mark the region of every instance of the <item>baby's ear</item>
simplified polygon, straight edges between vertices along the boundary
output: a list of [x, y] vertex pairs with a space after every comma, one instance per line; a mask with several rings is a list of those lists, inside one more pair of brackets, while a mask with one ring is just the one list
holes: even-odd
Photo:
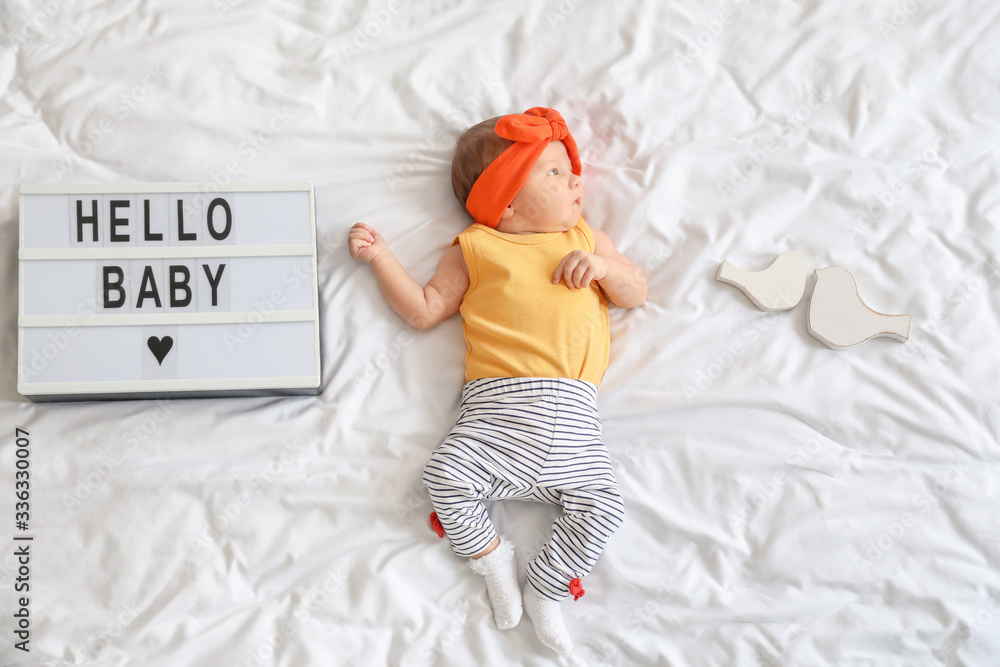
[[501, 215], [501, 219], [505, 219], [510, 218], [514, 214], [514, 210], [512, 205], [508, 205]]

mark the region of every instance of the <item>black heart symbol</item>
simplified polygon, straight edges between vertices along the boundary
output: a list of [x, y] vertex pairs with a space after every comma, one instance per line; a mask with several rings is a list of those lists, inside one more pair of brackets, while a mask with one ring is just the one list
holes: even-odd
[[155, 336], [150, 336], [147, 341], [147, 346], [157, 360], [160, 366], [163, 360], [172, 348], [173, 344], [173, 339], [169, 336], [165, 336], [161, 339]]

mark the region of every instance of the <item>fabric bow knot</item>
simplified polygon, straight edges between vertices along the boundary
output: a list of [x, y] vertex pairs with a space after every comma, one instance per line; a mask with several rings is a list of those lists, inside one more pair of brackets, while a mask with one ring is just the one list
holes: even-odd
[[499, 136], [519, 142], [536, 143], [542, 141], [556, 141], [570, 135], [565, 121], [557, 111], [536, 107], [527, 111], [523, 114], [517, 114], [504, 116], [497, 122], [495, 130]]

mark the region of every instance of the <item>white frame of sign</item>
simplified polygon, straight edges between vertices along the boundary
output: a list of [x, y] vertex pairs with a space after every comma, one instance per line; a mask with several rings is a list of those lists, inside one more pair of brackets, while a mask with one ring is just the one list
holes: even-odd
[[[293, 182], [231, 183], [225, 186], [205, 182], [73, 184], [25, 184], [20, 187], [17, 390], [32, 401], [280, 395], [316, 395], [322, 390], [322, 370], [314, 187], [310, 181]], [[84, 259], [99, 268], [111, 264], [135, 267], [154, 266], [159, 272], [161, 289], [166, 287], [164, 260], [190, 267], [170, 266], [170, 287], [174, 289], [173, 270], [190, 275], [198, 261], [225, 260], [269, 267], [274, 279], [287, 259], [295, 271], [295, 291], [308, 283], [312, 295], [296, 291], [290, 301], [285, 298], [290, 288], [275, 288], [255, 300], [239, 298], [240, 309], [180, 307], [173, 312], [161, 307], [150, 313], [141, 308], [145, 292], [140, 292], [135, 307], [127, 304], [126, 312], [110, 312], [108, 269], [103, 274], [102, 308], [93, 308], [84, 316], [79, 312], [25, 313], [26, 265], [34, 263], [32, 276], [38, 275], [39, 261], [67, 264]], [[154, 235], [150, 231], [148, 207], [144, 229], [137, 203], [126, 218], [118, 218], [118, 208], [112, 203], [110, 227], [101, 224], [106, 215], [93, 219], [93, 233], [102, 226], [101, 237], [114, 235], [114, 241], [131, 236], [133, 242], [114, 247], [83, 239], [83, 224], [77, 219], [77, 248], [72, 239], [40, 248], [35, 241], [43, 231], [32, 230], [32, 247], [26, 247], [25, 196], [38, 195], [77, 195], [125, 197], [147, 195], [160, 201], [172, 195], [196, 196], [206, 202], [224, 194], [308, 193], [308, 243], [300, 227], [295, 243], [274, 242], [271, 228], [257, 235], [266, 242], [236, 244], [229, 231], [239, 223], [229, 206], [207, 206], [207, 214], [193, 224], [189, 215], [186, 235], [173, 227]], [[270, 367], [267, 373], [250, 376], [212, 377], [170, 377], [167, 367], [171, 362], [176, 376], [178, 349], [169, 333], [213, 331], [212, 345], [218, 346], [222, 326], [239, 347], [241, 331], [268, 331], [252, 344], [259, 346], [279, 344], [288, 332], [295, 331], [299, 342], [312, 338], [312, 348], [297, 349], [293, 366], [297, 373], [283, 374]], [[147, 340], [148, 352], [143, 350], [139, 379], [32, 381], [26, 377], [25, 333], [48, 331], [49, 340], [40, 356], [37, 341], [32, 350], [35, 365], [59, 364], [60, 351], [77, 342], [113, 331], [129, 330], [130, 340], [136, 340], [135, 328], [142, 327], [139, 340]], [[213, 307], [223, 271], [204, 266]], [[207, 230], [215, 240], [209, 244], [186, 244], [166, 237], [167, 232], [183, 242], [199, 224], [204, 242]], [[225, 235], [212, 225], [216, 215], [224, 215]], [[142, 289], [156, 286], [143, 272]], [[185, 291], [188, 303], [195, 285], [177, 287]], [[129, 353], [134, 376], [136, 366], [135, 353]], [[134, 275], [129, 284], [134, 296], [137, 281]], [[244, 268], [244, 275], [253, 274], [253, 268]], [[246, 196], [242, 201], [264, 201]], [[228, 359], [231, 368], [241, 362]], [[126, 287], [117, 292], [124, 300]], [[175, 292], [169, 293], [172, 306]], [[192, 367], [190, 354], [186, 368]]]

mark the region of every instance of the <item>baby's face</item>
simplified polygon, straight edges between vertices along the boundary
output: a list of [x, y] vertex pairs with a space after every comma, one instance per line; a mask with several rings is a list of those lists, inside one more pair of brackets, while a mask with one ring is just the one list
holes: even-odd
[[539, 157], [526, 181], [512, 202], [508, 211], [513, 210], [512, 214], [504, 216], [496, 228], [500, 231], [511, 233], [537, 233], [566, 231], [573, 228], [577, 223], [582, 211], [583, 193], [580, 177], [572, 173], [571, 161], [562, 141], [554, 141], [547, 146]]

